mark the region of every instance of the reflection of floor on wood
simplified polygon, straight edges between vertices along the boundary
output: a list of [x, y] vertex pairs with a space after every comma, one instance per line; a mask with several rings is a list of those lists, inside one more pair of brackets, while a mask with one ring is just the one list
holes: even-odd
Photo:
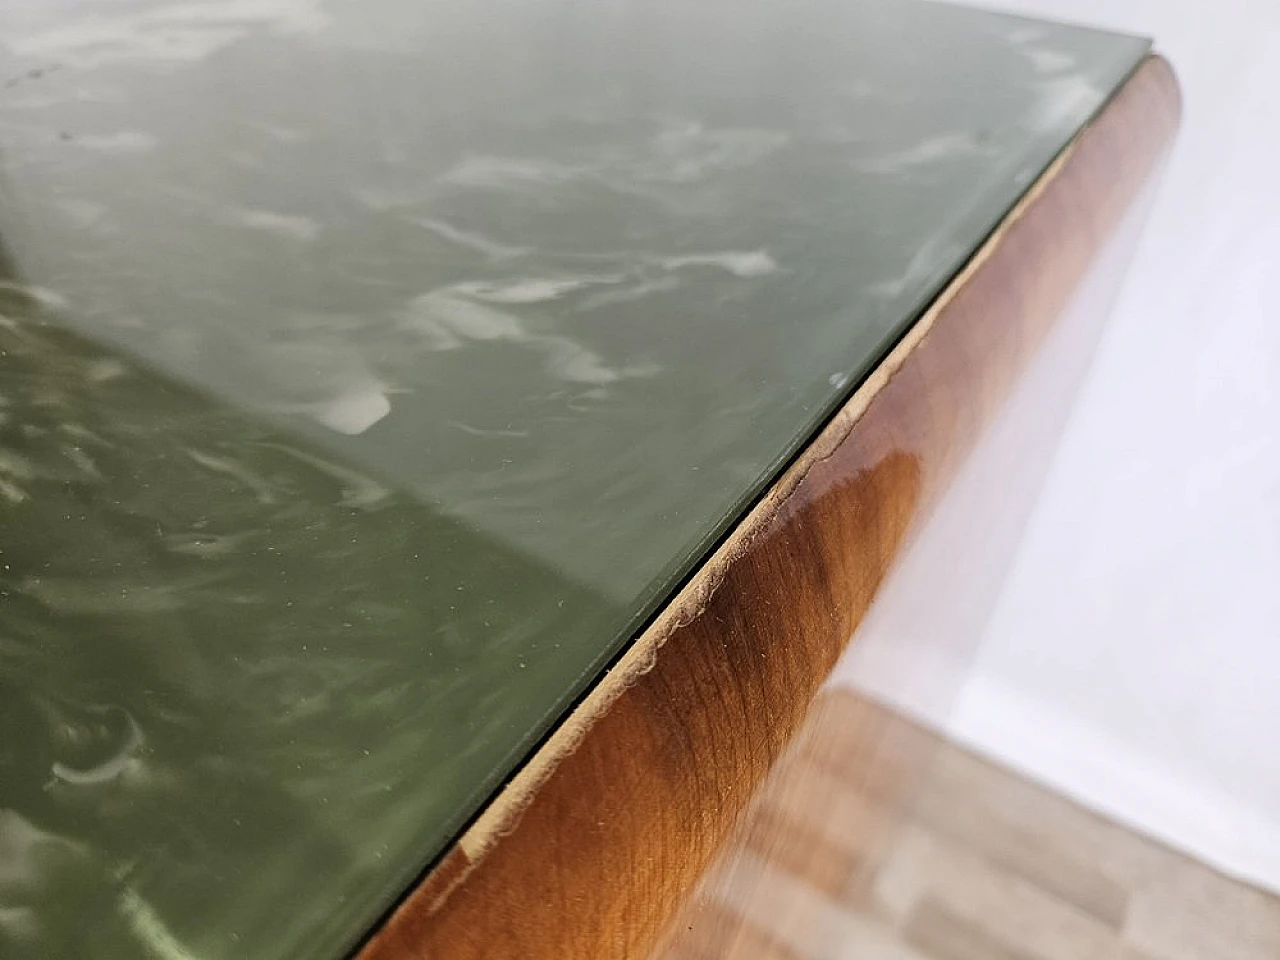
[[709, 877], [661, 955], [664, 960], [1209, 960], [1277, 960], [1280, 956], [1280, 899], [1233, 881], [947, 743], [847, 693], [832, 691], [766, 787], [739, 839]]

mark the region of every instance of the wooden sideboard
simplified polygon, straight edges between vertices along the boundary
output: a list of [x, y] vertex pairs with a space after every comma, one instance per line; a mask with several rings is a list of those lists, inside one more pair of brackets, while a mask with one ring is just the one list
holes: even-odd
[[[912, 0], [588, 4], [557, 0], [432, 5], [396, 0], [186, 5], [142, 0], [91, 12], [61, 3], [0, 9], [0, 847], [0, 955], [25, 960], [405, 960], [409, 958], [605, 960], [716, 951], [737, 922], [709, 890], [746, 883], [763, 857], [835, 884], [886, 828], [857, 820], [809, 763], [871, 775], [888, 814], [909, 802], [927, 740], [861, 670], [892, 665], [934, 674], [931, 704], [951, 695], [1103, 321], [1180, 109], [1171, 68], [1141, 38]], [[782, 796], [851, 830], [839, 850], [805, 840], [775, 816]]]

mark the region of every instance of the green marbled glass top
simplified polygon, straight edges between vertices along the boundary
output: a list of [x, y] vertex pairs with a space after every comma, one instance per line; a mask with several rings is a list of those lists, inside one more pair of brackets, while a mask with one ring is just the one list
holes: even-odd
[[433, 3], [414, 0], [12, 0], [0, 12], [0, 956], [54, 960], [330, 958], [347, 951], [432, 859], [871, 366], [1147, 50], [1144, 40], [921, 3], [874, 0]]

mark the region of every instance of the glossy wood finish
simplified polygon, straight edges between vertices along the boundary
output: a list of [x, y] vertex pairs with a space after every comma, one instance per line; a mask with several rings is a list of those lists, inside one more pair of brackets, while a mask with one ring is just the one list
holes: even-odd
[[748, 807], [744, 821], [671, 925], [653, 960], [762, 960], [836, 955], [853, 945], [872, 952], [873, 931], [854, 929], [864, 916], [877, 917], [885, 897], [875, 891], [902, 840], [909, 802], [928, 781], [943, 745], [939, 737], [895, 711], [847, 688], [825, 688], [814, 701], [809, 716]]
[[1151, 171], [1177, 124], [1177, 87], [1165, 61], [1151, 57], [1043, 175], [915, 326], [700, 570], [362, 951], [365, 960], [416, 957], [608, 958], [645, 956], [733, 829], [739, 816], [805, 716], [817, 690], [859, 624], [908, 537], [925, 520]]
[[[946, 729], [1015, 556], [1149, 213], [1160, 177], [1149, 181], [1099, 254], [1064, 311], [922, 528], [914, 533], [796, 736], [753, 800], [741, 825], [675, 919], [654, 957], [666, 960], [785, 957], [804, 960], [850, 957], [862, 960], [992, 960], [1008, 956], [1002, 942], [1026, 946], [1025, 938], [1006, 935], [1018, 912], [1003, 900], [977, 927], [999, 929], [1001, 943], [973, 934], [972, 917], [938, 916], [931, 899], [914, 896], [918, 883], [901, 884], [904, 858], [911, 874], [920, 817], [957, 804], [944, 772], [955, 753], [935, 731]], [[1000, 871], [1015, 863], [1017, 875], [1063, 906], [1044, 911], [1051, 920], [1066, 910], [1082, 910], [1114, 921], [1122, 906], [1109, 872], [1100, 878], [1097, 861], [1109, 858], [1094, 842], [1071, 859], [1033, 832], [1020, 843], [1007, 836], [984, 853]], [[986, 828], [985, 795], [958, 812], [960, 832], [980, 833]], [[1092, 958], [1096, 953], [1046, 953], [1046, 957]], [[1087, 930], [1073, 945], [1099, 943]], [[990, 871], [974, 870], [974, 880], [990, 879]], [[1119, 931], [1101, 940], [1115, 946]]]

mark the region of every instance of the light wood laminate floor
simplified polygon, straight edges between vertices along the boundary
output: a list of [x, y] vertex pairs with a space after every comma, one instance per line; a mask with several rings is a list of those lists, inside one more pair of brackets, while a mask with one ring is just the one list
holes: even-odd
[[806, 730], [778, 767], [748, 816], [737, 840], [705, 882], [660, 953], [663, 960], [1225, 960], [1280, 959], [1280, 899], [1237, 881], [1074, 804], [845, 691], [828, 691]]

